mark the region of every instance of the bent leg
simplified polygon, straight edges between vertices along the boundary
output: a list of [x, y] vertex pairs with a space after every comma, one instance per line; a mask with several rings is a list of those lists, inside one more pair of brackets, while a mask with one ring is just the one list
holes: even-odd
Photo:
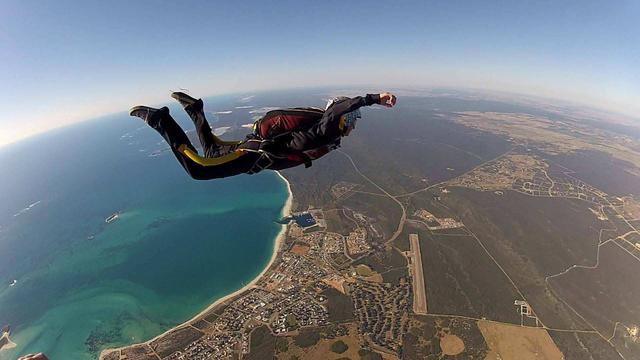
[[187, 157], [179, 150], [182, 145], [184, 145], [195, 153], [197, 152], [184, 132], [171, 116], [167, 107], [163, 107], [162, 109], [158, 110], [148, 122], [166, 141], [170, 146], [177, 160], [191, 177], [198, 180], [206, 180], [225, 177], [232, 176], [247, 172], [252, 167], [256, 160], [253, 154], [249, 154], [237, 159], [221, 165], [211, 166], [205, 166], [197, 163]]
[[181, 128], [171, 116], [167, 107], [163, 107], [156, 112], [148, 122], [152, 128], [153, 128], [163, 137], [170, 147], [176, 158], [188, 174], [192, 177], [197, 179], [202, 177], [202, 170], [199, 165], [193, 162], [178, 151], [181, 145], [185, 145], [194, 152], [197, 152], [184, 132]]
[[206, 119], [203, 109], [203, 101], [199, 99], [194, 103], [184, 108], [187, 113], [194, 123], [200, 142], [203, 148], [205, 157], [213, 157], [220, 156], [219, 152], [220, 150], [212, 131], [211, 127]]

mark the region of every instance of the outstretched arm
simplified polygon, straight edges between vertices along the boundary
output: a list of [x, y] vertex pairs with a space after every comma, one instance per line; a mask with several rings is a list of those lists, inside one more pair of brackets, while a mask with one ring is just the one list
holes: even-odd
[[359, 96], [352, 98], [346, 99], [336, 102], [327, 109], [327, 112], [331, 112], [338, 116], [355, 110], [363, 106], [369, 106], [373, 104], [380, 104], [380, 94], [367, 94], [365, 97]]
[[386, 92], [385, 93], [375, 94], [367, 94], [365, 97], [359, 96], [334, 103], [329, 109], [338, 116], [355, 110], [363, 106], [369, 106], [373, 104], [379, 104], [388, 107], [393, 107], [396, 102], [396, 96], [390, 93]]
[[369, 106], [375, 104], [380, 104], [389, 107], [393, 107], [396, 102], [396, 96], [390, 93], [387, 92], [379, 94], [368, 94], [364, 97], [360, 96], [343, 100], [335, 103], [327, 109], [322, 119], [315, 125], [309, 129], [304, 131], [296, 131], [291, 134], [291, 140], [285, 145], [289, 150], [302, 151], [320, 146], [340, 136], [339, 122], [342, 115], [355, 110], [363, 106]]

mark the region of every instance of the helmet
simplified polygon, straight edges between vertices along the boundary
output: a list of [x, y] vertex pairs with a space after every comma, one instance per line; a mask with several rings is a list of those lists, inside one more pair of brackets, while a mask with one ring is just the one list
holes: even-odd
[[[339, 127], [342, 132], [342, 136], [348, 136], [351, 131], [355, 129], [357, 120], [361, 118], [361, 113], [359, 109], [357, 109], [350, 112], [343, 114], [340, 118]], [[327, 109], [335, 103], [348, 99], [348, 97], [340, 96], [327, 101], [329, 102], [326, 105], [325, 110]]]

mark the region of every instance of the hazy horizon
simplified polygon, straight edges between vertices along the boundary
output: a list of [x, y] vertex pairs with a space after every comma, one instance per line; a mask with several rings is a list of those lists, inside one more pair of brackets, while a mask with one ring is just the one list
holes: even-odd
[[127, 109], [136, 104], [155, 104], [169, 102], [169, 91], [184, 88], [201, 97], [234, 93], [305, 87], [352, 86], [381, 86], [380, 90], [403, 88], [441, 88], [483, 89], [569, 101], [638, 118], [640, 91], [640, 47], [635, 40], [640, 33], [634, 22], [640, 14], [640, 4], [631, 1], [516, 4], [495, 2], [478, 4], [409, 2], [400, 4], [384, 4], [329, 2], [318, 4], [280, 3], [273, 5], [256, 2], [240, 4], [159, 4], [152, 2], [81, 2], [64, 1], [55, 3], [7, 2], [0, 16], [0, 55], [4, 64], [0, 72], [4, 93], [0, 100], [0, 146], [55, 128]]

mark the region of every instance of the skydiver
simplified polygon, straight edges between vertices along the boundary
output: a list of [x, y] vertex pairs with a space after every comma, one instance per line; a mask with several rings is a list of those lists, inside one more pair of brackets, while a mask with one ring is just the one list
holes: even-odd
[[180, 164], [193, 179], [204, 180], [233, 176], [244, 173], [253, 174], [265, 169], [280, 170], [300, 165], [311, 166], [311, 162], [323, 156], [340, 145], [341, 138], [348, 135], [355, 129], [357, 120], [361, 118], [360, 107], [380, 104], [390, 108], [396, 104], [396, 96], [388, 92], [351, 98], [339, 97], [329, 101], [324, 110], [316, 108], [294, 108], [273, 110], [268, 112], [254, 123], [254, 131], [241, 141], [222, 141], [214, 135], [205, 117], [203, 99], [196, 99], [182, 92], [175, 92], [170, 95], [181, 104], [194, 123], [204, 153], [201, 157], [184, 132], [171, 116], [167, 107], [157, 109], [146, 106], [135, 106], [130, 111], [130, 115], [141, 118], [165, 139]]

